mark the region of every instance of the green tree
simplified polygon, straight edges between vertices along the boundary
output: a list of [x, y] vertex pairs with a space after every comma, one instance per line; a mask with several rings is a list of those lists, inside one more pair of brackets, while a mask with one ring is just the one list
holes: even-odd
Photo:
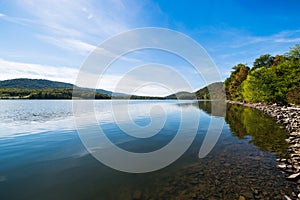
[[266, 68], [261, 68], [254, 71], [250, 72], [246, 80], [245, 81], [242, 86], [242, 94], [244, 99], [248, 102], [256, 102], [269, 103], [273, 102], [272, 96], [273, 98], [272, 92], [274, 75], [271, 71]]
[[298, 60], [300, 57], [300, 45], [298, 44], [297, 43], [294, 47], [290, 48], [290, 50], [286, 53], [285, 54], [286, 57], [293, 60]]
[[260, 68], [256, 70], [250, 72], [246, 80], [242, 85], [243, 89], [243, 96], [246, 101], [255, 102], [260, 102], [269, 104], [273, 103], [286, 104], [287, 102], [287, 96], [288, 92], [300, 86], [300, 61], [296, 59], [291, 60], [284, 60], [277, 63], [273, 65], [269, 68]]
[[251, 70], [255, 70], [260, 68], [263, 67], [267, 68], [271, 67], [274, 63], [274, 59], [276, 58], [268, 54], [264, 54], [266, 55], [263, 55], [258, 58], [254, 61], [253, 66]]

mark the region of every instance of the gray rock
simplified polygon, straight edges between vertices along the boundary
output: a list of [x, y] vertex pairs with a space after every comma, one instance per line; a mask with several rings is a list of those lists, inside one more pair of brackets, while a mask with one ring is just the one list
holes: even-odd
[[287, 177], [289, 179], [294, 179], [299, 178], [300, 174], [300, 173], [295, 173], [297, 174], [293, 174]]
[[285, 169], [286, 168], [286, 164], [280, 164], [276, 166], [281, 169]]

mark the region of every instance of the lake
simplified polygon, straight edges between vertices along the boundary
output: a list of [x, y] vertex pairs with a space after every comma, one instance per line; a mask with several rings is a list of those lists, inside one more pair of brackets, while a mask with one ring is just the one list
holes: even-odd
[[[130, 112], [130, 117], [139, 127], [147, 127], [152, 121], [165, 119], [163, 126], [156, 135], [146, 138], [139, 138], [126, 135], [119, 125], [128, 125], [128, 118], [123, 118], [117, 124], [110, 108], [111, 101], [101, 100], [94, 102], [95, 109], [94, 114], [98, 121], [98, 126], [106, 133], [108, 138], [120, 148], [139, 153], [153, 151], [161, 148], [170, 143], [175, 136], [180, 125], [181, 115], [183, 111], [192, 122], [195, 114], [199, 114], [200, 118], [192, 144], [180, 158], [168, 166], [156, 171], [145, 173], [127, 173], [115, 170], [103, 164], [89, 154], [78, 135], [72, 109], [72, 100], [0, 100], [0, 199], [7, 200], [22, 199], [79, 199], [102, 199], [106, 200], [147, 199], [239, 199], [282, 199], [284, 195], [291, 196], [292, 192], [296, 190], [296, 185], [286, 180], [284, 175], [276, 166], [276, 158], [286, 157], [286, 132], [271, 119], [257, 110], [236, 105], [227, 105], [225, 113], [222, 107], [212, 110], [212, 101], [180, 101], [172, 100], [130, 101], [128, 108]], [[215, 118], [225, 124], [216, 144], [210, 153], [202, 159], [198, 157], [199, 150], [207, 133], [209, 122]], [[115, 101], [118, 110], [122, 110], [126, 101]], [[81, 123], [78, 128], [84, 128], [90, 123]], [[188, 135], [191, 128], [187, 128], [184, 133]], [[146, 134], [137, 132], [133, 134]]]

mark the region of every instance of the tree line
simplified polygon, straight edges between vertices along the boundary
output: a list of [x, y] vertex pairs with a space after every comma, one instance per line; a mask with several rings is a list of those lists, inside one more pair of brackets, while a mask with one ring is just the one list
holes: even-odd
[[260, 57], [256, 58], [251, 68], [244, 64], [239, 64], [233, 67], [233, 70], [228, 78], [224, 82], [226, 94], [226, 98], [230, 100], [244, 101], [254, 103], [259, 103], [271, 104], [275, 103], [280, 104], [300, 104], [300, 45], [296, 45], [287, 52], [281, 55], [272, 56], [268, 54], [262, 55]]
[[[70, 88], [57, 88], [37, 89], [33, 89], [13, 88], [0, 88], [0, 99], [73, 99], [71, 98], [80, 99], [111, 99], [111, 95], [105, 94], [91, 90], [85, 89], [78, 89], [74, 90]], [[116, 99], [129, 99], [127, 98], [134, 99], [165, 99], [167, 98], [163, 97], [141, 96], [131, 95], [132, 96], [127, 95], [129, 96], [118, 96], [113, 98]]]
[[[31, 89], [11, 88], [0, 88], [0, 98], [3, 99], [70, 99], [74, 96], [73, 91], [74, 90], [69, 88], [67, 89], [56, 88], [54, 89], [51, 88], [47, 89]], [[92, 91], [91, 91], [84, 90], [80, 91], [80, 98], [85, 99], [110, 99], [110, 96], [108, 95], [97, 92], [96, 93]]]

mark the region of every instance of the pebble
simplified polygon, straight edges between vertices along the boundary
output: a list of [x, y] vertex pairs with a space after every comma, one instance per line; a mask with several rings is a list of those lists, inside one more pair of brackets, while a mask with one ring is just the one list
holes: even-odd
[[239, 200], [246, 200], [246, 198], [245, 197], [241, 195], [240, 197], [239, 195]]
[[291, 198], [286, 195], [284, 195], [285, 199], [288, 200], [293, 200]]
[[297, 174], [293, 174], [287, 177], [289, 179], [294, 179], [299, 178], [300, 173], [295, 173]]
[[276, 166], [281, 169], [285, 169], [286, 167], [286, 165], [284, 164], [280, 164]]

